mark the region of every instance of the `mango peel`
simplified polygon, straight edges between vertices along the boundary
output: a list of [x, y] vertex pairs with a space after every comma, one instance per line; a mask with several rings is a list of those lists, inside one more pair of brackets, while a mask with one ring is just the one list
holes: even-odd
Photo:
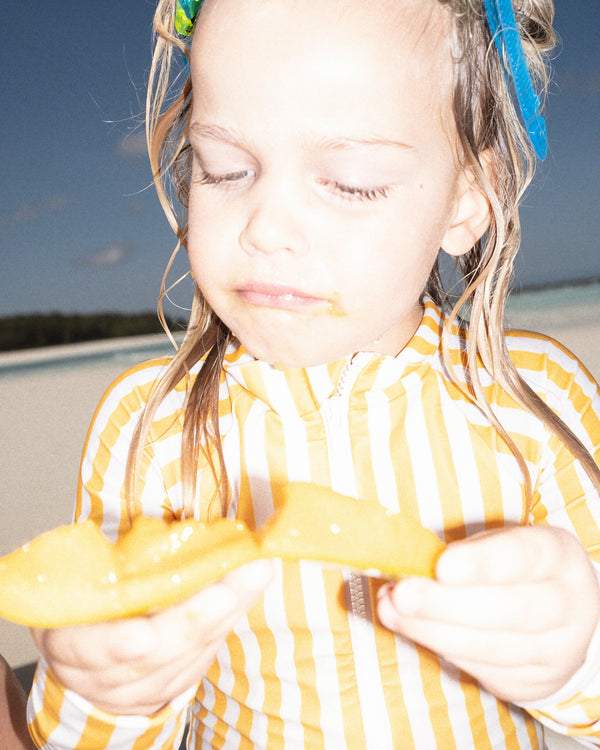
[[244, 564], [260, 558], [306, 559], [353, 568], [374, 576], [396, 578], [408, 575], [433, 576], [438, 557], [445, 548], [437, 536], [409, 516], [389, 513], [377, 503], [356, 500], [310, 484], [293, 483], [283, 488], [281, 506], [264, 526], [253, 533], [240, 521], [223, 518], [210, 523], [195, 521], [166, 522], [160, 519], [143, 517], [136, 518], [131, 529], [115, 543], [109, 542], [93, 521], [60, 527], [41, 535], [14, 552], [0, 559], [0, 617], [28, 626], [48, 628], [90, 623], [147, 613], [173, 605]]

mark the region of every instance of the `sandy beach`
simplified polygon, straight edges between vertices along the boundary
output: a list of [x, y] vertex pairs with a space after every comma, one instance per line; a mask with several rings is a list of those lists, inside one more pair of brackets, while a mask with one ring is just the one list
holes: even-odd
[[[93, 360], [84, 365], [40, 367], [41, 360], [63, 356], [65, 352], [33, 351], [0, 356], [0, 473], [2, 480], [0, 554], [4, 555], [41, 532], [70, 521], [77, 483], [78, 466], [87, 428], [98, 402], [108, 385], [125, 369], [121, 360]], [[595, 378], [600, 380], [600, 286], [590, 300], [584, 294], [578, 304], [562, 302], [555, 294], [553, 304], [548, 306], [548, 292], [540, 292], [539, 304], [529, 298], [525, 303], [516, 298], [508, 317], [511, 327], [539, 331], [553, 336], [579, 356]], [[0, 650], [14, 667], [36, 660], [36, 652], [27, 629], [0, 620]], [[115, 347], [115, 342], [68, 347], [68, 355], [97, 350], [101, 352]], [[20, 362], [21, 369], [2, 374], [2, 364]], [[116, 346], [126, 347], [130, 342], [119, 342]], [[32, 363], [30, 369], [22, 365], [28, 362]]]

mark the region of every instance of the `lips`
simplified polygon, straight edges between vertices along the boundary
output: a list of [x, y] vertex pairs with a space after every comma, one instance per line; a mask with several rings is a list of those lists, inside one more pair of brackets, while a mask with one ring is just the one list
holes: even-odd
[[250, 282], [242, 285], [235, 289], [236, 294], [247, 303], [259, 306], [287, 310], [302, 309], [321, 304], [329, 305], [329, 299], [313, 295], [297, 288], [285, 285], [257, 283]]

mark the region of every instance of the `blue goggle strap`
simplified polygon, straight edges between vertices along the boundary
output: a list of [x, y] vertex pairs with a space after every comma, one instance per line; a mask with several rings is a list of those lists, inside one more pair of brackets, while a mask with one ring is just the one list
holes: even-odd
[[542, 160], [546, 159], [548, 147], [546, 123], [541, 113], [541, 107], [540, 100], [536, 93], [527, 64], [522, 42], [517, 26], [511, 0], [484, 0], [488, 23], [492, 37], [502, 60], [508, 63], [507, 74], [512, 78], [517, 98], [524, 123], [531, 142], [538, 157]]

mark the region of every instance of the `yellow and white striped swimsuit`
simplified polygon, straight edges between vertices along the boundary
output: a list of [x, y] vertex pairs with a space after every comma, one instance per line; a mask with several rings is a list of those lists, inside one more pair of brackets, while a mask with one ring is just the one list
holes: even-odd
[[[465, 675], [430, 652], [393, 635], [373, 621], [374, 602], [380, 581], [308, 562], [278, 564], [276, 580], [229, 637], [195, 696], [184, 696], [153, 717], [112, 717], [60, 686], [42, 661], [29, 703], [34, 738], [48, 748], [131, 750], [172, 747], [182, 732], [187, 702], [191, 700], [190, 748], [343, 750], [540, 748], [541, 730], [532, 715], [560, 731], [585, 735], [591, 746], [600, 746], [600, 645], [596, 637], [585, 666], [558, 696], [525, 709], [500, 702]], [[310, 482], [414, 516], [448, 542], [486, 528], [523, 520], [525, 501], [522, 477], [516, 460], [483, 415], [448, 378], [440, 358], [441, 312], [428, 300], [421, 326], [406, 348], [395, 358], [365, 353], [329, 365], [281, 370], [255, 360], [239, 348], [227, 353], [220, 391], [220, 428], [232, 493], [228, 514], [256, 527], [273, 513], [281, 485], [294, 480]], [[498, 417], [526, 458], [534, 491], [530, 522], [562, 526], [578, 535], [596, 563], [600, 563], [600, 498], [582, 469], [560, 442], [483, 374], [487, 395]], [[123, 498], [125, 464], [130, 438], [150, 389], [167, 362], [155, 361], [137, 367], [117, 381], [98, 407], [86, 446], [75, 519], [93, 518], [112, 540], [128, 528]], [[571, 355], [542, 336], [514, 332], [506, 337], [512, 358], [529, 384], [571, 427], [599, 461], [600, 457], [600, 399], [596, 385]], [[163, 401], [154, 423], [142, 479], [140, 499], [145, 515], [170, 517], [182, 515], [180, 468], [182, 408], [186, 388], [183, 383]], [[213, 497], [212, 471], [205, 466], [198, 477], [201, 497]]]

